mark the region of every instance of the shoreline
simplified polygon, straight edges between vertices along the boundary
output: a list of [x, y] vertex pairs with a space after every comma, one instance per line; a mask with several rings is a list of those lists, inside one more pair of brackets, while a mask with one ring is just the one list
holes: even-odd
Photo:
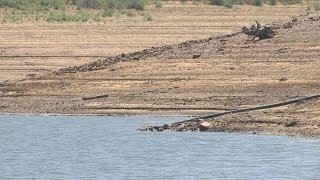
[[[174, 117], [180, 117], [191, 118], [194, 116], [180, 115], [132, 115], [126, 114], [128, 115], [121, 115], [117, 114], [113, 115], [98, 115], [90, 114], [92, 115], [72, 114], [73, 115], [67, 114], [25, 114], [21, 113], [17, 114], [12, 114], [14, 113], [8, 114], [4, 113], [0, 113], [0, 116], [17, 116], [38, 117], [44, 117], [48, 116], [55, 117], [76, 117], [80, 116], [85, 117], [113, 117], [140, 117], [138, 116], [145, 117], [169, 117], [167, 118]], [[253, 134], [251, 135], [266, 136], [273, 136], [290, 138], [299, 139], [307, 139], [320, 140], [320, 135], [319, 137], [309, 136], [302, 136], [298, 134], [288, 134], [282, 133], [284, 134], [279, 133], [265, 132], [243, 131], [236, 131], [238, 132], [232, 131], [201, 131], [200, 132], [205, 133], [225, 133], [239, 135], [237, 134], [244, 135], [248, 135]], [[200, 131], [187, 131], [188, 132], [198, 132]], [[137, 130], [141, 131], [141, 128]], [[175, 122], [178, 123], [180, 122]], [[146, 127], [141, 127], [144, 128]], [[169, 132], [171, 131], [166, 131]], [[180, 131], [175, 131], [178, 132]]]
[[198, 116], [194, 116], [182, 114], [169, 115], [161, 114], [66, 114], [52, 113], [47, 114], [43, 113], [35, 114], [37, 113], [1, 113], [0, 111], [0, 116], [37, 116], [51, 116], [56, 117], [54, 116], [61, 117], [76, 117], [80, 116], [89, 117], [95, 116], [100, 117], [104, 116], [107, 117], [113, 117], [111, 116], [117, 117], [121, 116], [128, 117], [135, 117], [139, 116], [150, 117], [185, 117], [187, 118], [196, 117]]
[[[301, 106], [308, 105], [308, 103], [316, 103], [320, 100], [320, 95], [318, 94], [288, 100], [271, 104], [267, 104], [258, 106], [227, 111], [198, 117], [170, 124], [171, 125], [166, 124], [161, 126], [153, 126], [147, 125], [138, 129], [138, 130], [143, 131], [189, 131], [212, 132], [232, 132], [239, 133], [239, 132], [255, 134], [265, 134], [282, 135], [298, 137], [307, 137], [320, 138], [320, 123], [316, 122], [312, 126], [306, 121], [302, 119], [297, 120], [292, 118], [288, 119], [280, 119], [280, 121], [275, 121], [270, 118], [259, 120], [262, 112], [265, 111], [267, 112], [279, 108], [295, 106]], [[259, 116], [256, 118], [252, 118], [251, 114], [255, 113]], [[245, 120], [249, 118], [249, 120]]]

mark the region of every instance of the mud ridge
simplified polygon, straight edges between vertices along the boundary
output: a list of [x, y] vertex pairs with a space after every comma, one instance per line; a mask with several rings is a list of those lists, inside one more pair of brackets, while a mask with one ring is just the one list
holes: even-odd
[[147, 58], [156, 57], [175, 48], [181, 49], [189, 47], [195, 44], [204, 43], [209, 42], [213, 40], [217, 40], [230, 37], [235, 36], [241, 33], [241, 31], [238, 31], [233, 33], [226, 35], [215, 36], [203, 39], [197, 40], [192, 40], [180, 43], [181, 44], [175, 45], [167, 45], [159, 47], [154, 47], [140, 51], [135, 52], [127, 54], [121, 54], [116, 56], [110, 57], [106, 59], [97, 61], [79, 66], [72, 67], [60, 69], [60, 70], [53, 72], [53, 74], [58, 75], [66, 73], [73, 73], [80, 72], [93, 71], [103, 69], [112, 64], [119, 62], [131, 61], [135, 61], [142, 60]]
[[[207, 38], [196, 40], [191, 40], [175, 45], [166, 45], [158, 47], [153, 47], [139, 51], [127, 54], [122, 54], [104, 59], [85, 64], [84, 65], [65, 68], [53, 72], [54, 75], [58, 75], [66, 73], [73, 73], [91, 71], [99, 70], [104, 69], [110, 65], [114, 64], [118, 62], [135, 61], [141, 60], [153, 57], [157, 57], [166, 52], [170, 52], [174, 49], [184, 49], [189, 48], [191, 49], [193, 45], [198, 44], [207, 43], [211, 41], [219, 40], [236, 36], [242, 34], [243, 32], [241, 29], [229, 34], [214, 36]], [[286, 21], [276, 22], [265, 26], [269, 27], [274, 30], [282, 28], [286, 29], [287, 28], [291, 28], [296, 25], [304, 21], [312, 20], [317, 21], [320, 19], [320, 15], [315, 14], [306, 13], [290, 19]], [[198, 55], [193, 55], [194, 57]]]

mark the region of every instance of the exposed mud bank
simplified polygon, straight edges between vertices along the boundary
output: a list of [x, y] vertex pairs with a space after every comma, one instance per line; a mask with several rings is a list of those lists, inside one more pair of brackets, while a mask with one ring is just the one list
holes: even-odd
[[[138, 129], [141, 131], [192, 131], [215, 132], [230, 132], [243, 133], [264, 134], [283, 135], [299, 137], [303, 137], [320, 138], [320, 122], [318, 121], [311, 124], [307, 122], [302, 119], [289, 119], [285, 118], [281, 119], [276, 119], [253, 118], [247, 113], [254, 111], [262, 111], [256, 113], [264, 113], [263, 110], [296, 104], [301, 107], [309, 104], [311, 100], [311, 104], [317, 101], [316, 100], [320, 98], [320, 95], [314, 95], [310, 96], [278, 103], [243, 109], [228, 111], [224, 112], [200, 117], [175, 123], [169, 125], [165, 124], [161, 126], [156, 126], [146, 125]], [[290, 111], [290, 106], [287, 110]], [[225, 118], [223, 117], [228, 116]]]
[[[244, 109], [258, 106], [262, 104], [271, 104], [297, 98], [306, 95], [319, 94], [320, 90], [320, 33], [320, 13], [310, 13], [267, 25], [274, 30], [275, 35], [270, 38], [262, 40], [238, 31], [228, 35], [216, 36], [199, 40], [193, 40], [178, 44], [151, 48], [132, 53], [120, 55], [74, 67], [66, 68], [39, 77], [35, 76], [14, 82], [4, 82], [0, 84], [0, 114], [42, 114], [117, 115], [189, 115], [204, 116], [216, 113], [232, 112], [218, 118], [211, 117], [205, 120], [198, 119], [173, 126], [171, 130], [193, 130], [267, 133], [297, 135], [315, 137], [319, 135], [320, 107], [319, 100], [305, 102], [248, 112], [232, 113], [237, 109]], [[170, 126], [154, 127], [159, 130], [167, 130]]]

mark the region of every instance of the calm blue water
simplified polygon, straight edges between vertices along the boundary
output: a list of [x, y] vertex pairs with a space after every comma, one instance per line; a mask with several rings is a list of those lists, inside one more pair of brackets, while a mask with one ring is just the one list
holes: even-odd
[[160, 124], [180, 120], [181, 117], [170, 118], [148, 117], [51, 117], [44, 116], [40, 117], [26, 116], [0, 116], [0, 179], [258, 179], [320, 179], [320, 140], [300, 139], [282, 137], [219, 133], [198, 133], [184, 132], [180, 133], [164, 132], [159, 133], [145, 132], [138, 132], [136, 129], [145, 123]]

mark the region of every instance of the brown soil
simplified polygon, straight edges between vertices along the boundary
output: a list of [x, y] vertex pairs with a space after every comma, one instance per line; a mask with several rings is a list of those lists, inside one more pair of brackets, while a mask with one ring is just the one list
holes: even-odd
[[[65, 67], [75, 66], [123, 53], [128, 53], [145, 49], [154, 46], [158, 46], [174, 44], [193, 39], [199, 39], [218, 34], [225, 34], [250, 24], [257, 20], [262, 23], [270, 23], [276, 20], [284, 19], [302, 13], [308, 6], [304, 4], [289, 6], [266, 6], [260, 7], [240, 6], [236, 6], [232, 9], [227, 9], [222, 7], [203, 5], [182, 4], [178, 2], [166, 2], [162, 8], [157, 8], [149, 5], [144, 13], [152, 15], [154, 21], [145, 21], [143, 16], [139, 15], [140, 12], [135, 12], [133, 17], [128, 17], [123, 15], [107, 18], [102, 22], [91, 22], [81, 23], [67, 22], [61, 23], [57, 22], [51, 23], [42, 21], [14, 23], [1, 23], [0, 28], [0, 82], [7, 80], [18, 80], [23, 79], [28, 76], [43, 74]], [[0, 17], [2, 13], [0, 8]]]
[[[276, 32], [274, 37], [270, 39], [252, 41], [252, 36], [245, 35], [240, 31], [227, 35], [189, 41], [175, 45], [157, 47], [131, 53], [122, 54], [101, 60], [74, 67], [61, 69], [45, 75], [32, 76], [25, 80], [13, 82], [8, 82], [0, 84], [0, 113], [61, 114], [128, 114], [179, 115], [183, 114], [192, 115], [199, 115], [278, 102], [293, 98], [319, 93], [320, 58], [320, 13], [306, 14], [270, 25]], [[319, 100], [272, 109], [234, 115], [230, 115], [209, 121], [212, 131], [225, 131], [282, 134], [319, 137], [319, 125], [320, 119]]]

